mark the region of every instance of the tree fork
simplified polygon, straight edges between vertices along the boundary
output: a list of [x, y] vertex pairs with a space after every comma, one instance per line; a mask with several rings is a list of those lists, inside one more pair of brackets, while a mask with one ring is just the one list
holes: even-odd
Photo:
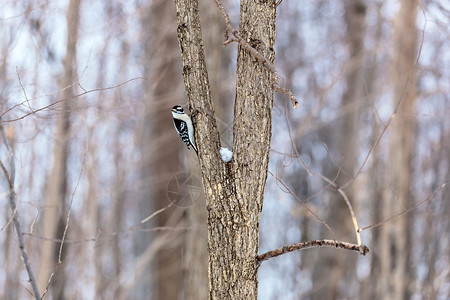
[[[259, 240], [259, 225], [267, 176], [271, 137], [273, 95], [272, 82], [272, 73], [257, 59], [239, 44], [238, 52], [236, 98], [234, 112], [233, 141], [233, 160], [227, 164], [222, 161], [219, 154], [220, 142], [212, 105], [208, 78], [203, 50], [197, 0], [175, 0], [177, 15], [178, 37], [180, 46], [186, 94], [196, 130], [195, 135], [199, 152], [199, 161], [202, 173], [203, 187], [206, 196], [208, 216], [209, 299], [257, 299], [257, 274], [258, 264], [255, 258], [258, 254]], [[265, 57], [269, 62], [274, 62], [275, 22], [276, 6], [274, 1], [262, 1], [258, 4], [248, 0], [242, 0], [241, 4], [240, 31], [242, 38]]]

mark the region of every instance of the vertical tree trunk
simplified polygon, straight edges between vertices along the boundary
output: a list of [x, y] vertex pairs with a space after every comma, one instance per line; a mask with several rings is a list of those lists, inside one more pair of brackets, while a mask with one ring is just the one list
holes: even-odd
[[[5, 299], [14, 299], [18, 298], [18, 291], [21, 287], [16, 280], [17, 260], [15, 255], [17, 251], [11, 251], [17, 249], [15, 244], [13, 242], [14, 237], [12, 228], [5, 230], [5, 236], [2, 245], [4, 251], [2, 259], [4, 260], [4, 267], [3, 265], [4, 277], [2, 289], [0, 293], [0, 298]], [[0, 48], [1, 57], [0, 62], [0, 82], [2, 82], [2, 86], [0, 88], [0, 93], [2, 93], [9, 88], [9, 84], [7, 84], [7, 70], [9, 66], [10, 57], [7, 46], [12, 44], [12, 39], [3, 40], [2, 45]], [[5, 209], [2, 214], [3, 220], [8, 220], [11, 216], [11, 210]], [[3, 100], [0, 103], [0, 111], [2, 115], [5, 109], [10, 102]], [[0, 130], [5, 130], [1, 127], [6, 125], [0, 123]], [[14, 143], [11, 147], [12, 151], [15, 151]], [[14, 134], [12, 134], [12, 141], [14, 141]], [[11, 127], [12, 132], [14, 132], [13, 127]], [[5, 201], [6, 203], [6, 197], [4, 197]]]
[[[186, 1], [176, 0], [177, 12], [178, 30], [186, 91], [194, 118], [197, 146], [199, 150], [199, 160], [202, 171], [203, 186], [207, 200], [208, 219], [209, 299], [256, 299], [258, 291], [257, 286], [257, 264], [255, 258], [258, 252], [259, 240], [259, 223], [267, 174], [270, 146], [273, 97], [272, 84], [272, 74], [245, 49], [239, 45], [238, 56], [236, 98], [234, 113], [234, 127], [233, 158], [231, 162], [224, 164], [219, 155], [219, 138], [211, 100], [208, 79], [203, 51], [197, 1]], [[241, 4], [240, 31], [242, 38], [261, 53], [270, 61], [274, 62], [275, 23], [276, 9], [274, 1], [258, 2], [243, 0]]]
[[[383, 219], [387, 218], [413, 204], [410, 188], [413, 169], [411, 165], [415, 143], [415, 128], [416, 124], [414, 116], [416, 105], [416, 99], [415, 80], [416, 76], [414, 64], [416, 59], [417, 39], [417, 33], [415, 24], [417, 11], [417, 0], [402, 0], [394, 24], [394, 48], [392, 66], [392, 76], [394, 107], [400, 102], [396, 116], [392, 123], [389, 145], [389, 159], [387, 167], [387, 179], [382, 201]], [[381, 227], [380, 238], [381, 260], [380, 288], [379, 295], [386, 299], [409, 299], [411, 279], [409, 260], [411, 254], [410, 235], [410, 214], [396, 219]]]
[[[342, 171], [336, 181], [339, 186], [348, 181], [355, 171], [359, 152], [358, 144], [359, 122], [363, 88], [362, 65], [364, 54], [364, 40], [366, 32], [365, 18], [366, 14], [366, 6], [363, 0], [344, 0], [345, 13], [344, 17], [347, 27], [346, 42], [349, 58], [345, 80], [346, 88], [341, 101], [341, 115], [339, 133], [335, 131], [333, 135], [338, 137], [337, 146], [341, 155], [340, 167]], [[355, 257], [350, 254], [332, 249], [318, 250], [317, 256], [318, 260], [313, 273], [313, 288], [312, 299], [337, 299], [348, 296], [348, 291], [340, 289], [342, 280], [354, 280]], [[350, 214], [340, 194], [334, 193], [329, 202], [329, 215], [327, 220], [331, 225], [337, 239], [350, 240], [354, 238], [354, 232]], [[345, 191], [351, 201], [355, 201], [351, 184]], [[330, 178], [334, 177], [336, 173], [333, 173]]]
[[[208, 264], [207, 241], [207, 215], [205, 197], [201, 196], [186, 212], [188, 225], [190, 229], [186, 234], [185, 244], [184, 269], [184, 299], [189, 300], [200, 300], [207, 299], [208, 293]], [[205, 45], [206, 61], [210, 73], [211, 90], [215, 93], [213, 99], [216, 108], [222, 108], [216, 110], [217, 116], [224, 118], [223, 115], [230, 105], [231, 101], [225, 101], [222, 96], [221, 92], [225, 84], [222, 76], [224, 72], [223, 55], [223, 25], [222, 17], [213, 1], [207, 0], [200, 0], [199, 3], [200, 16], [203, 27], [208, 29], [203, 35]], [[192, 170], [196, 170], [198, 162], [193, 160], [189, 167]]]
[[[370, 185], [368, 188], [368, 195], [365, 206], [371, 211], [370, 223], [374, 224], [378, 222], [382, 219], [380, 202], [375, 199], [382, 199], [383, 179], [382, 175], [385, 171], [382, 161], [380, 151], [373, 151], [367, 176], [370, 178]], [[361, 283], [361, 287], [362, 298], [367, 299], [376, 299], [377, 284], [373, 281], [378, 282], [380, 265], [378, 253], [379, 241], [379, 230], [372, 230], [371, 250], [373, 254], [370, 257], [370, 275]], [[378, 53], [371, 53], [369, 56], [369, 64], [366, 70], [367, 94], [371, 99], [379, 98], [380, 90], [376, 88], [376, 78], [379, 69], [383, 69], [378, 64], [376, 57]], [[376, 115], [376, 112], [373, 111], [371, 135], [368, 144], [373, 145], [382, 129], [382, 125]], [[383, 19], [377, 18], [376, 26], [372, 38], [375, 43], [373, 48], [377, 49], [382, 42], [382, 25]], [[377, 4], [378, 17], [379, 16], [382, 3]]]
[[[46, 239], [61, 238], [66, 218], [65, 198], [67, 191], [67, 163], [70, 141], [70, 100], [74, 94], [72, 85], [76, 79], [76, 46], [78, 38], [79, 16], [81, 0], [70, 0], [69, 7], [67, 13], [67, 36], [66, 55], [63, 61], [63, 75], [59, 86], [63, 90], [62, 97], [68, 101], [63, 101], [58, 114], [56, 124], [55, 142], [53, 147], [53, 162], [49, 177], [47, 178], [45, 200], [40, 218], [42, 222], [42, 229], [40, 235]], [[38, 284], [40, 291], [44, 291], [47, 285], [51, 273], [55, 271], [55, 267], [58, 261], [59, 250], [60, 244], [53, 241], [42, 241], [40, 252], [40, 263], [38, 273]], [[64, 291], [65, 279], [63, 268], [59, 268], [55, 276], [58, 280], [52, 291], [54, 299], [62, 299]]]
[[[170, 109], [173, 105], [184, 102], [181, 84], [180, 67], [177, 56], [176, 24], [173, 1], [156, 0], [143, 10], [142, 19], [145, 57], [143, 62], [145, 76], [150, 82], [146, 85], [145, 108], [145, 113], [142, 131], [141, 146], [144, 159], [142, 167], [143, 179], [146, 191], [143, 195], [141, 202], [142, 207], [150, 208], [150, 212], [142, 213], [142, 220], [152, 212], [170, 204], [167, 191], [169, 181], [180, 173], [180, 150], [182, 145], [176, 137], [171, 118]], [[160, 299], [179, 299], [183, 284], [182, 277], [182, 240], [185, 236], [180, 232], [180, 238], [170, 243], [166, 243], [156, 255], [154, 265], [155, 271], [150, 272], [156, 276], [150, 280], [155, 283], [151, 289], [152, 297]], [[143, 225], [160, 227], [176, 225], [167, 223], [173, 214], [180, 207], [173, 207], [157, 215], [154, 220]], [[149, 247], [152, 241], [149, 237], [149, 233], [143, 233], [147, 236], [141, 246], [145, 248]], [[149, 281], [144, 279], [143, 286], [150, 286]], [[147, 297], [149, 293], [139, 296]], [[168, 136], [167, 132], [174, 133]]]

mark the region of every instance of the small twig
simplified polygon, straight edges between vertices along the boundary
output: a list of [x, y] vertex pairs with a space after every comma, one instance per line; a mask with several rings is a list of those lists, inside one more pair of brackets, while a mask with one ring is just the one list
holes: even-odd
[[148, 221], [157, 215], [163, 212], [169, 208], [174, 204], [172, 203], [170, 203], [170, 204], [156, 211], [149, 216], [144, 219], [140, 221], [140, 223], [144, 223]]
[[[93, 92], [105, 91], [121, 87], [122, 86], [127, 84], [132, 81], [139, 79], [146, 79], [142, 77], [135, 77], [119, 84], [112, 86], [104, 88], [97, 88], [85, 91], [82, 93], [75, 95], [72, 97], [68, 98], [64, 98], [51, 103], [43, 107], [38, 108], [31, 112], [25, 114], [19, 117], [12, 119], [4, 120], [0, 120], [0, 123], [14, 122], [25, 118], [40, 111], [48, 109], [53, 106], [54, 106], [59, 103], [80, 97]], [[0, 119], [2, 117], [17, 107], [25, 104], [28, 101], [24, 101], [22, 102], [14, 105], [8, 109], [0, 115]], [[34, 99], [29, 99], [32, 100]]]
[[63, 247], [68, 229], [70, 220], [71, 212], [75, 194], [78, 188], [84, 168], [85, 164], [86, 157], [88, 150], [88, 144], [86, 144], [86, 147], [80, 171], [77, 182], [73, 191], [72, 194], [67, 214], [66, 222], [61, 242], [58, 255], [58, 264], [62, 264], [62, 255]]
[[418, 203], [412, 207], [401, 212], [384, 220], [372, 225], [367, 226], [359, 229], [358, 231], [360, 232], [364, 230], [371, 229], [377, 227], [394, 219], [412, 211], [416, 209], [420, 206], [427, 202], [428, 202], [433, 199], [436, 194], [448, 184], [448, 182], [445, 182], [440, 186], [431, 194], [424, 200]]
[[288, 129], [288, 133], [292, 144], [292, 148], [293, 148], [297, 158], [308, 173], [309, 175], [318, 177], [324, 181], [337, 190], [337, 191], [343, 198], [350, 212], [355, 231], [355, 233], [358, 245], [362, 248], [360, 248], [361, 254], [363, 250], [362, 247], [362, 243], [360, 231], [354, 211], [352, 206], [347, 195], [343, 190], [343, 188], [339, 186], [335, 183], [335, 179], [332, 180], [322, 174], [318, 174], [311, 170], [307, 165], [298, 151], [296, 146], [292, 138], [290, 126], [286, 116], [285, 116]]
[[[66, 242], [67, 244], [66, 237], [70, 221], [71, 211], [74, 199], [75, 194], [80, 183], [82, 174], [84, 169], [86, 156], [88, 149], [88, 145], [86, 145], [86, 149], [84, 154], [81, 168], [76, 185], [72, 193], [71, 200], [69, 206], [68, 212], [67, 213], [66, 222], [61, 240], [57, 240], [60, 244], [58, 255], [58, 261], [53, 271], [50, 275], [45, 289], [42, 296], [43, 298], [48, 292], [54, 276], [56, 272], [62, 264], [62, 257], [63, 247]], [[43, 239], [44, 240], [55, 240], [53, 239]], [[27, 235], [35, 236], [31, 233]], [[87, 239], [84, 241], [93, 241]]]
[[264, 261], [272, 258], [277, 257], [290, 252], [296, 251], [300, 251], [306, 249], [320, 247], [326, 247], [339, 248], [347, 250], [356, 251], [360, 252], [362, 255], [366, 255], [369, 251], [369, 248], [363, 244], [362, 246], [350, 243], [332, 240], [314, 240], [312, 241], [308, 241], [286, 246], [273, 250], [267, 252], [256, 257], [257, 263], [260, 264]]
[[396, 116], [396, 112], [401, 102], [400, 100], [394, 111], [390, 116], [388, 120], [384, 126], [381, 132], [367, 153], [363, 162], [360, 166], [355, 174], [345, 183], [340, 187], [345, 188], [352, 183], [355, 179], [362, 171], [370, 157], [372, 153], [378, 145], [386, 132], [391, 123], [395, 117]]
[[[233, 42], [236, 42], [245, 49], [264, 65], [263, 66], [269, 70], [272, 74], [273, 79], [272, 88], [277, 92], [285, 95], [290, 101], [295, 109], [299, 105], [297, 100], [293, 94], [291, 90], [280, 86], [280, 77], [274, 65], [265, 57], [258, 51], [254, 48], [246, 41], [241, 37], [239, 31], [234, 28], [231, 24], [229, 17], [222, 4], [219, 0], [214, 0], [221, 13], [223, 17], [226, 28], [225, 37], [226, 35], [226, 40], [223, 45], [225, 46]], [[233, 35], [233, 37], [228, 38], [228, 31]], [[281, 1], [278, 2], [281, 3]]]
[[[348, 180], [349, 181], [341, 186], [344, 188], [351, 184], [356, 177], [361, 173], [367, 162], [371, 154], [377, 146], [387, 130], [393, 120], [396, 116], [398, 112], [401, 105], [405, 99], [406, 92], [407, 88], [410, 83], [411, 79], [411, 73], [413, 69], [417, 67], [419, 60], [421, 56], [424, 38], [425, 30], [423, 30], [422, 33], [417, 56], [414, 64], [409, 71], [407, 77], [406, 81], [403, 88], [402, 95], [398, 101], [393, 111], [384, 127], [382, 131], [373, 145], [369, 150], [363, 162], [355, 174]], [[424, 14], [426, 20], [426, 15], [424, 10], [422, 10]], [[422, 9], [424, 7], [420, 6]]]
[[286, 184], [279, 178], [270, 171], [267, 172], [278, 181], [288, 192], [300, 202], [303, 204], [307, 211], [308, 211], [327, 228], [332, 235], [334, 240], [335, 240], [335, 235], [333, 231], [329, 225], [321, 218], [310, 208], [309, 207], [305, 201], [304, 201], [292, 192]]
[[[335, 187], [338, 192], [343, 198], [350, 212], [356, 235], [358, 245], [361, 246], [362, 246], [361, 236], [358, 223], [352, 206], [347, 195], [340, 187], [337, 186]], [[362, 247], [361, 250], [362, 252]]]
[[28, 97], [25, 89], [22, 83], [18, 68], [17, 66], [16, 68], [16, 72], [18, 77], [19, 83], [23, 92], [25, 98], [29, 108], [33, 113], [33, 110], [29, 102], [29, 98]]
[[[42, 237], [38, 235], [28, 232], [24, 232], [23, 235], [28, 236], [32, 238], [44, 241], [49, 241], [57, 243], [61, 243], [63, 240], [59, 238], [48, 238]], [[75, 244], [78, 243], [97, 242], [98, 240], [98, 234], [97, 236], [93, 238], [73, 239], [67, 239], [67, 237], [64, 241], [65, 244], [69, 244], [71, 243]]]

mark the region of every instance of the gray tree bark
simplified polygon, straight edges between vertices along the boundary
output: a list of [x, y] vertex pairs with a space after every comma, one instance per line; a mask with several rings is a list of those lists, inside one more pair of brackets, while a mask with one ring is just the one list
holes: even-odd
[[[188, 225], [191, 229], [186, 233], [185, 244], [184, 269], [184, 299], [189, 300], [198, 300], [207, 299], [208, 291], [208, 275], [207, 228], [206, 230], [207, 216], [205, 196], [201, 195], [186, 212]], [[209, 72], [209, 77], [211, 89], [214, 94], [212, 98], [216, 109], [216, 116], [223, 120], [227, 118], [223, 115], [229, 110], [232, 101], [226, 101], [223, 95], [224, 86], [226, 83], [223, 79], [224, 70], [226, 66], [223, 62], [224, 58], [222, 17], [213, 1], [207, 0], [199, 0], [200, 18], [204, 28], [208, 29], [203, 32], [203, 38], [205, 45], [205, 57]], [[191, 160], [189, 168], [196, 171], [195, 175], [200, 176], [197, 161]], [[223, 126], [219, 123], [219, 131], [226, 131]]]
[[[272, 74], [243, 47], [239, 46], [238, 55], [236, 98], [234, 110], [233, 143], [233, 158], [231, 162], [225, 163], [219, 155], [220, 141], [211, 100], [208, 78], [203, 50], [203, 44], [198, 13], [198, 2], [176, 0], [178, 31], [186, 92], [196, 129], [196, 139], [199, 152], [199, 161], [202, 172], [203, 188], [206, 196], [208, 215], [209, 299], [256, 299], [258, 291], [256, 258], [259, 244], [259, 224], [267, 175], [271, 136], [272, 107], [273, 103]], [[261, 53], [270, 61], [274, 62], [275, 24], [276, 9], [275, 1], [257, 2], [245, 0], [241, 2], [240, 33], [242, 38]]]

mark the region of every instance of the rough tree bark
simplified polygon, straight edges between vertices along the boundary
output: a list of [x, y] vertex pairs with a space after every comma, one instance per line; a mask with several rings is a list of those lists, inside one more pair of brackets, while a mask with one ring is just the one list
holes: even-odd
[[[176, 0], [178, 31], [186, 93], [196, 129], [195, 136], [199, 153], [199, 162], [202, 172], [203, 188], [206, 196], [208, 216], [209, 299], [257, 299], [257, 266], [256, 259], [259, 243], [259, 224], [267, 175], [271, 137], [272, 106], [273, 102], [272, 75], [265, 67], [243, 48], [239, 46], [238, 55], [236, 97], [234, 112], [233, 140], [233, 158], [231, 162], [224, 163], [219, 155], [220, 141], [212, 104], [204, 55], [198, 11], [198, 2], [194, 0]], [[275, 1], [256, 1], [242, 0], [241, 4], [240, 31], [242, 38], [261, 53], [270, 61], [274, 62], [275, 22], [276, 10]]]
[[[189, 300], [200, 300], [207, 299], [208, 291], [208, 265], [207, 242], [207, 216], [205, 196], [201, 195], [186, 212], [187, 225], [191, 228], [185, 234], [184, 257], [184, 299]], [[209, 79], [215, 111], [217, 118], [225, 119], [224, 113], [230, 111], [231, 101], [226, 101], [223, 94], [224, 86], [228, 83], [223, 80], [224, 69], [227, 67], [224, 65], [223, 32], [222, 17], [216, 6], [211, 0], [199, 0], [199, 9], [201, 13], [200, 17], [203, 27], [209, 29], [203, 33], [203, 39], [206, 53], [205, 57], [209, 72]], [[198, 161], [193, 159], [189, 163], [189, 167], [191, 171], [196, 171], [196, 175], [200, 178], [200, 170], [198, 167]], [[218, 124], [220, 132], [224, 131], [219, 122]]]
[[[411, 199], [412, 163], [415, 141], [415, 129], [416, 123], [414, 115], [416, 109], [415, 67], [417, 44], [416, 17], [418, 0], [402, 0], [401, 5], [395, 19], [394, 26], [392, 72], [392, 77], [394, 108], [398, 106], [396, 118], [392, 123], [389, 145], [389, 162], [387, 168], [388, 175], [382, 201], [382, 213], [384, 219], [390, 217], [395, 212], [399, 212], [412, 205]], [[387, 299], [409, 299], [411, 295], [412, 281], [409, 259], [411, 254], [410, 227], [411, 214], [396, 219], [381, 227], [380, 236], [380, 244], [381, 262], [379, 287], [377, 296]]]

